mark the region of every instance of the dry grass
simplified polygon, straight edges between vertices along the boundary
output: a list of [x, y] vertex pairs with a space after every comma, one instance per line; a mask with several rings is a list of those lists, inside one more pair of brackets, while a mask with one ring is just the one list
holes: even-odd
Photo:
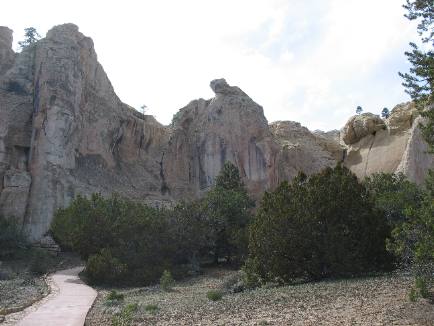
[[[158, 286], [141, 288], [125, 289], [121, 291], [125, 296], [124, 305], [137, 302], [138, 308], [133, 317], [132, 325], [434, 325], [434, 306], [425, 299], [412, 304], [408, 299], [408, 292], [412, 282], [408, 277], [398, 275], [352, 280], [330, 281], [266, 289], [266, 288], [234, 294], [227, 294], [219, 301], [210, 301], [206, 295], [209, 290], [222, 290], [226, 282], [234, 276], [233, 271], [215, 269], [207, 271], [204, 275], [176, 284], [172, 292], [161, 291]], [[94, 306], [87, 318], [86, 325], [110, 325], [112, 317], [121, 310], [122, 306], [106, 306], [105, 297], [110, 289], [102, 289]], [[159, 308], [154, 310], [145, 309], [151, 305]]]

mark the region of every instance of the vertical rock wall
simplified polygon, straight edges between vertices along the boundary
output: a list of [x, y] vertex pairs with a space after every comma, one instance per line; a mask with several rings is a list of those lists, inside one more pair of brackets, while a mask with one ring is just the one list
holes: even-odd
[[56, 209], [66, 206], [77, 194], [88, 195], [96, 191], [106, 195], [116, 192], [123, 196], [155, 205], [166, 205], [181, 199], [192, 199], [202, 196], [212, 185], [225, 161], [230, 161], [237, 165], [250, 193], [258, 200], [265, 190], [274, 188], [279, 182], [292, 179], [300, 170], [310, 174], [333, 165], [344, 158], [344, 147], [338, 139], [343, 138], [348, 144], [345, 164], [360, 177], [379, 171], [390, 172], [402, 171], [413, 180], [420, 182], [428, 168], [432, 166], [432, 158], [424, 153], [426, 147], [421, 139], [417, 119], [408, 105], [396, 107], [386, 122], [373, 115], [364, 115], [352, 118], [342, 132], [311, 132], [296, 122], [280, 121], [269, 125], [262, 108], [238, 87], [229, 86], [223, 78], [210, 82], [216, 97], [209, 100], [194, 100], [176, 114], [170, 126], [163, 126], [151, 116], [143, 115], [120, 101], [97, 58], [92, 40], [80, 33], [76, 25], [66, 24], [55, 27], [48, 32], [46, 37], [17, 54], [12, 51], [12, 30], [0, 26], [0, 214], [18, 220], [28, 232], [31, 240], [38, 240], [46, 233]]
[[[434, 168], [434, 162], [433, 155], [427, 153], [428, 148], [426, 143], [423, 139], [418, 125], [423, 122], [416, 109], [412, 103], [404, 103], [396, 106], [391, 112], [389, 118], [384, 121], [377, 116], [369, 115], [363, 115], [351, 118], [343, 129], [343, 140], [348, 146], [347, 155], [345, 161], [345, 165], [349, 168], [361, 179], [374, 173], [382, 172], [391, 173], [403, 172], [411, 181], [422, 184], [427, 176], [428, 170]], [[357, 130], [357, 132], [351, 132], [351, 130]]]

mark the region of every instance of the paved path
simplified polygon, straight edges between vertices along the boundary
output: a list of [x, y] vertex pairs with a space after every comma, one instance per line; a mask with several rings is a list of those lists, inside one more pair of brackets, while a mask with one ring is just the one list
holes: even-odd
[[83, 267], [78, 267], [71, 269], [56, 272], [51, 277], [51, 286], [53, 294], [34, 311], [29, 312], [17, 325], [22, 326], [83, 326], [84, 324], [86, 315], [97, 295], [97, 291], [86, 285], [79, 279], [78, 274], [82, 271]]

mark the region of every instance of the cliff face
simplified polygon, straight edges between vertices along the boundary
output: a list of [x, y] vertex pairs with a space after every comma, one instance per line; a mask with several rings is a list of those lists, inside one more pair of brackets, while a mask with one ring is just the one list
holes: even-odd
[[[57, 208], [66, 206], [77, 194], [88, 195], [96, 191], [106, 195], [116, 192], [124, 196], [156, 205], [164, 205], [180, 199], [199, 198], [210, 186], [226, 160], [236, 163], [250, 192], [257, 200], [265, 190], [274, 188], [280, 181], [292, 179], [300, 170], [310, 174], [341, 161], [344, 155], [344, 147], [339, 143], [340, 132], [312, 132], [295, 122], [284, 121], [268, 124], [261, 107], [240, 89], [228, 85], [224, 79], [213, 80], [210, 84], [216, 96], [209, 100], [194, 100], [176, 114], [170, 127], [161, 125], [151, 116], [143, 115], [119, 100], [97, 58], [91, 39], [81, 34], [75, 25], [67, 24], [54, 27], [45, 38], [16, 54], [12, 51], [12, 31], [0, 26], [0, 214], [18, 219], [28, 231], [32, 240], [40, 239], [48, 229], [54, 212]], [[390, 133], [384, 146], [391, 149], [388, 157], [374, 151], [383, 145], [379, 138], [383, 127], [372, 136], [371, 124], [361, 121], [346, 127], [354, 131], [348, 153], [344, 163], [361, 176], [383, 169], [388, 172], [396, 171], [395, 165], [414, 179], [420, 179], [432, 161], [419, 164], [420, 157], [426, 160], [416, 123], [393, 113], [387, 122]], [[376, 157], [388, 162], [378, 166]], [[359, 132], [360, 126], [367, 126], [368, 131]]]
[[433, 155], [427, 153], [428, 147], [424, 140], [418, 127], [422, 120], [413, 104], [408, 103], [398, 105], [392, 110], [390, 116], [384, 121], [377, 116], [370, 114], [353, 117], [349, 120], [343, 129], [342, 134], [343, 141], [348, 145], [347, 154], [345, 160], [345, 165], [353, 171], [359, 178], [363, 178], [372, 174], [380, 172], [393, 173], [402, 172], [411, 180], [419, 184], [423, 183], [429, 169], [434, 167]]
[[278, 182], [291, 179], [301, 171], [309, 175], [320, 171], [327, 166], [333, 167], [338, 162], [342, 160], [343, 154], [343, 149], [336, 140], [332, 136], [325, 133], [313, 133], [299, 123], [290, 121], [278, 121], [270, 124], [270, 128], [277, 143], [279, 144], [280, 150], [277, 156], [276, 165], [278, 178]]
[[97, 60], [92, 40], [82, 35], [76, 26], [69, 24], [56, 27], [49, 31], [46, 37], [17, 55], [11, 66], [0, 78], [0, 172], [3, 176], [0, 198], [0, 213], [17, 218], [22, 221], [34, 239], [40, 238], [47, 230], [55, 209], [67, 205], [75, 195], [96, 192], [106, 194], [118, 192], [131, 198], [162, 201], [168, 200], [161, 191], [160, 164], [157, 158], [168, 139], [168, 130], [149, 116], [144, 116], [120, 101], [114, 92], [109, 80]]
[[7, 70], [11, 67], [15, 58], [15, 54], [12, 49], [12, 43], [13, 39], [12, 35], [13, 31], [6, 27], [0, 26], [0, 74], [4, 73]]
[[212, 100], [195, 100], [179, 111], [174, 118], [168, 149], [165, 155], [163, 165], [170, 193], [176, 198], [181, 198], [187, 194], [191, 197], [196, 197], [209, 188], [220, 171], [225, 161], [231, 161], [237, 165], [249, 189], [253, 193], [261, 192], [276, 183], [276, 173], [275, 160], [278, 149], [268, 128], [268, 123], [263, 114], [263, 109], [238, 88], [229, 86], [224, 79], [211, 81], [211, 86], [216, 95]]

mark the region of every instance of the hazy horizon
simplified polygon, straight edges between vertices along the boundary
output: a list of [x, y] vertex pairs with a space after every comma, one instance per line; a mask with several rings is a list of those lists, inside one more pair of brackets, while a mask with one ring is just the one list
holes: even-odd
[[25, 27], [34, 26], [42, 36], [56, 24], [75, 23], [82, 33], [92, 38], [100, 61], [121, 100], [137, 109], [144, 104], [148, 106], [148, 113], [164, 124], [169, 124], [174, 113], [194, 99], [214, 97], [208, 83], [214, 78], [225, 78], [230, 85], [238, 86], [263, 108], [268, 121], [285, 120], [297, 121], [312, 130], [318, 129], [325, 130], [340, 129], [359, 104], [365, 111], [379, 114], [383, 106], [392, 109], [395, 105], [409, 100], [397, 71], [406, 71], [410, 67], [403, 52], [409, 49], [408, 43], [418, 39], [414, 23], [410, 23], [403, 15], [402, 1], [384, 0], [380, 3], [376, 1], [336, 0], [306, 2], [301, 0], [237, 1], [222, 0], [218, 5], [210, 1], [151, 1], [144, 3], [137, 1], [107, 1], [102, 4], [81, 1], [69, 2], [42, 0], [37, 3], [26, 1], [4, 3], [0, 18], [0, 23], [14, 30], [14, 51]]

